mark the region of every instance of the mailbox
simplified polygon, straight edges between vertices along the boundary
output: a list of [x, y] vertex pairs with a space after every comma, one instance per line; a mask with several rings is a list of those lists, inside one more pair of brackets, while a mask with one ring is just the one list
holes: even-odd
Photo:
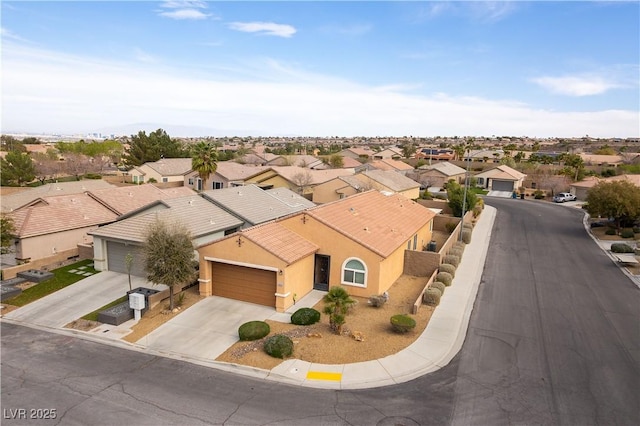
[[130, 293], [129, 296], [129, 307], [132, 309], [137, 310], [141, 310], [145, 308], [145, 297], [143, 294], [137, 293]]

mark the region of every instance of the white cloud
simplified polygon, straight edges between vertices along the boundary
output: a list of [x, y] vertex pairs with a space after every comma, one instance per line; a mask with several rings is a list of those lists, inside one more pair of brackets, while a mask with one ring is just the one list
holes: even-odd
[[269, 74], [268, 78], [253, 78], [247, 73], [240, 79], [234, 71], [217, 78], [205, 77], [193, 78], [185, 68], [169, 69], [137, 63], [116, 63], [88, 57], [79, 57], [22, 46], [3, 45], [2, 114], [3, 130], [18, 131], [74, 133], [130, 123], [161, 123], [220, 129], [247, 129], [263, 135], [357, 136], [410, 135], [511, 135], [572, 137], [587, 134], [596, 137], [638, 137], [639, 120], [638, 111], [561, 112], [535, 109], [523, 103], [443, 94], [423, 96], [405, 92], [406, 87], [370, 87], [333, 77], [301, 72], [276, 62], [256, 63], [255, 68]]
[[197, 0], [189, 0], [179, 1], [173, 0], [171, 1], [166, 1], [161, 4], [161, 10], [156, 11], [160, 17], [161, 16], [178, 20], [201, 20], [209, 17], [212, 15], [203, 12], [198, 9], [205, 9], [208, 7], [206, 2]]
[[622, 87], [613, 81], [608, 81], [604, 78], [599, 76], [565, 76], [563, 77], [541, 77], [532, 79], [533, 82], [553, 93], [558, 94], [579, 97], [597, 95], [602, 94], [611, 89]]
[[252, 33], [257, 33], [263, 35], [276, 36], [288, 38], [294, 35], [297, 31], [293, 26], [284, 24], [278, 24], [270, 22], [233, 22], [228, 24], [229, 28], [238, 31]]
[[516, 9], [516, 2], [512, 1], [472, 1], [468, 3], [463, 3], [470, 8], [472, 18], [485, 22], [491, 23], [499, 21], [514, 13]]
[[0, 34], [2, 38], [10, 39], [15, 41], [24, 42], [30, 42], [9, 30], [3, 27], [1, 28], [0, 29]]

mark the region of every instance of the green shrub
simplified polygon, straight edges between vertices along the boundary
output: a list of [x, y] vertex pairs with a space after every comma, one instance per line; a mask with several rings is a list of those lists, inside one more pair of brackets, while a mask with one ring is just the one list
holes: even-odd
[[460, 241], [456, 241], [453, 245], [453, 248], [460, 249], [464, 251], [466, 244], [464, 242]]
[[320, 319], [321, 315], [320, 312], [312, 308], [300, 308], [291, 315], [291, 323], [298, 325], [309, 325], [317, 323]]
[[623, 229], [620, 234], [621, 237], [624, 238], [633, 238], [634, 236], [634, 231], [631, 229]]
[[453, 277], [452, 275], [446, 272], [439, 272], [436, 276], [436, 281], [438, 281], [444, 283], [447, 287], [451, 286]]
[[633, 232], [636, 233], [640, 233], [640, 227], [636, 226], [635, 225], [632, 229]]
[[262, 338], [268, 335], [270, 331], [270, 326], [266, 322], [260, 321], [251, 321], [241, 325], [238, 330], [238, 334], [241, 341], [248, 341], [257, 340]]
[[456, 267], [454, 265], [450, 264], [441, 264], [439, 267], [439, 272], [444, 272], [449, 273], [452, 277], [456, 277], [455, 276]]
[[398, 333], [406, 333], [412, 330], [416, 325], [416, 321], [408, 315], [404, 314], [399, 314], [391, 317], [390, 321], [392, 326], [393, 330]]
[[444, 294], [446, 287], [447, 286], [443, 283], [439, 281], [435, 281], [428, 287], [437, 289], [442, 293], [440, 294]]
[[611, 246], [611, 251], [614, 253], [634, 253], [634, 249], [630, 246], [628, 244], [622, 243], [613, 243]]
[[102, 177], [100, 174], [94, 173], [86, 173], [83, 177], [86, 179], [98, 180], [103, 178]]
[[453, 247], [455, 248], [450, 249], [449, 253], [448, 254], [454, 255], [460, 257], [458, 258], [462, 258], [463, 250]]
[[545, 196], [544, 192], [540, 190], [536, 190], [534, 193], [534, 198], [537, 199], [541, 199], [545, 198]]
[[467, 244], [469, 244], [471, 241], [472, 234], [471, 230], [467, 229], [463, 229], [462, 233], [462, 241]]
[[385, 291], [385, 294], [379, 295], [374, 295], [369, 297], [369, 305], [376, 308], [381, 307], [387, 302], [388, 298], [388, 295]]
[[433, 288], [432, 289], [433, 285], [425, 290], [423, 297], [423, 303], [424, 303], [430, 306], [438, 306], [442, 295], [442, 292], [437, 288]]
[[463, 225], [463, 230], [467, 229], [472, 230], [473, 228], [473, 224], [468, 222], [464, 222]]
[[264, 345], [264, 349], [267, 354], [273, 357], [283, 359], [286, 357], [291, 356], [293, 352], [293, 341], [288, 337], [284, 335], [279, 334], [268, 338]]
[[605, 230], [605, 234], [608, 235], [615, 235], [617, 234], [616, 229], [612, 228], [609, 228]]
[[446, 264], [450, 264], [456, 267], [459, 265], [460, 261], [460, 257], [459, 257], [455, 255], [445, 255], [443, 259], [443, 263]]

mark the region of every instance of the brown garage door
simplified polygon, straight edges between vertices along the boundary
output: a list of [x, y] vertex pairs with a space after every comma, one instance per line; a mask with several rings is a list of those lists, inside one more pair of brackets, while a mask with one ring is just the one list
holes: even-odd
[[276, 272], [246, 267], [215, 262], [212, 262], [212, 273], [213, 295], [273, 307], [275, 307], [276, 279]]

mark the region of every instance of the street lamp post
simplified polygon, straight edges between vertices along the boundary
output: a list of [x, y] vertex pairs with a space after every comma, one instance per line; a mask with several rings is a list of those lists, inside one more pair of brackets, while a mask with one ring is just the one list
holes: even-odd
[[[459, 241], [462, 241], [462, 234], [464, 227], [464, 219], [466, 207], [467, 190], [468, 184], [469, 163], [470, 158], [467, 158], [467, 164], [465, 174], [464, 184], [463, 199], [462, 211], [461, 220], [461, 227], [459, 235]], [[470, 150], [467, 150], [468, 156], [466, 157], [469, 157]]]

